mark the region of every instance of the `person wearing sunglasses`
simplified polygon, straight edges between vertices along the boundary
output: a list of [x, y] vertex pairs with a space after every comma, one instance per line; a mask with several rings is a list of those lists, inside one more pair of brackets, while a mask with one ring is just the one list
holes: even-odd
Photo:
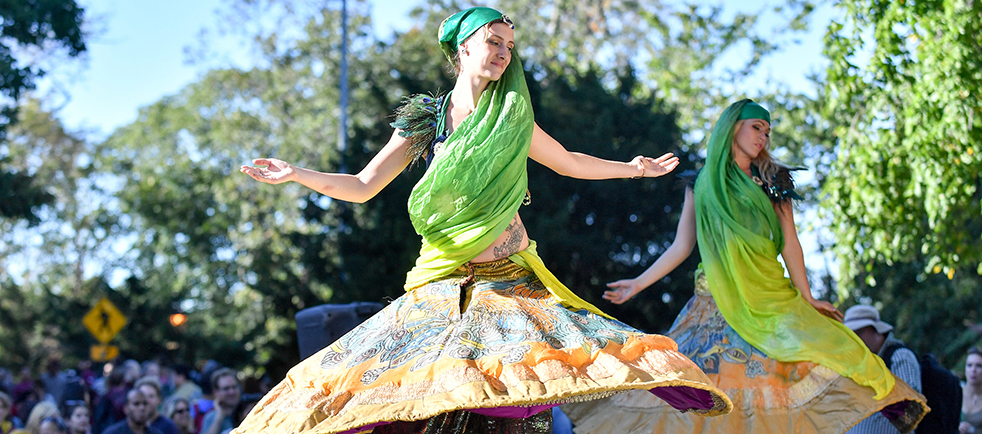
[[182, 397], [171, 397], [165, 404], [163, 414], [172, 420], [178, 428], [181, 434], [196, 434], [193, 421], [190, 414], [190, 405], [188, 400]]

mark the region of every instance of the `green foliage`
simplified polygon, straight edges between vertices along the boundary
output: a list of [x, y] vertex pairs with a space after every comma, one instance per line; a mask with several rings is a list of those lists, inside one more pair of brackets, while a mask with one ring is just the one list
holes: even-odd
[[825, 212], [838, 242], [834, 250], [840, 260], [840, 276], [844, 291], [855, 286], [857, 276], [863, 276], [870, 285], [876, 284], [875, 267], [901, 262], [916, 263], [927, 273], [943, 273], [951, 280], [957, 271], [982, 273], [982, 194], [979, 189], [982, 169], [982, 131], [979, 95], [982, 87], [982, 40], [981, 3], [956, 0], [879, 2], [860, 0], [842, 1], [841, 6], [846, 13], [844, 22], [833, 22], [826, 37], [825, 55], [830, 59], [826, 87], [828, 102], [824, 115], [835, 128], [837, 155], [825, 184]]
[[53, 202], [54, 196], [47, 192], [34, 177], [20, 172], [7, 170], [7, 158], [0, 158], [0, 198], [4, 198], [0, 203], [0, 217], [15, 219], [23, 219], [33, 226], [40, 222], [40, 218], [37, 213], [40, 207]]
[[[654, 331], [666, 331], [677, 313], [692, 294], [696, 255], [672, 274], [625, 306], [612, 305], [600, 297], [607, 282], [639, 274], [671, 244], [678, 222], [684, 190], [671, 188], [678, 182], [671, 175], [653, 180], [585, 181], [562, 177], [537, 164], [530, 164], [531, 205], [521, 210], [531, 238], [537, 241], [545, 263], [560, 280], [581, 297], [638, 328]], [[638, 83], [632, 72], [620, 76], [615, 92], [607, 90], [597, 73], [549, 75], [538, 81], [529, 81], [538, 124], [569, 149], [609, 159], [626, 161], [640, 154], [656, 156], [679, 148], [681, 133], [676, 124], [676, 114], [663, 102], [653, 97], [636, 97]], [[686, 164], [679, 171], [692, 167]]]
[[[520, 52], [543, 69], [562, 74], [580, 75], [588, 73], [597, 73], [607, 88], [616, 87], [617, 77], [630, 68], [641, 84], [632, 90], [643, 96], [652, 95], [665, 102], [678, 113], [678, 122], [686, 139], [679, 145], [686, 150], [699, 143], [720, 111], [748, 91], [739, 84], [749, 77], [763, 58], [789, 43], [784, 37], [803, 30], [814, 6], [810, 1], [790, 0], [758, 12], [729, 14], [722, 6], [703, 6], [647, 0], [622, 0], [602, 2], [585, 2], [573, 0], [499, 0], [493, 5], [516, 18], [516, 38]], [[769, 31], [759, 24], [759, 18], [766, 13], [772, 14], [777, 26]]]
[[16, 164], [11, 165], [6, 157], [5, 143], [9, 126], [18, 120], [18, 105], [23, 94], [35, 88], [35, 79], [42, 76], [45, 72], [36, 66], [17, 58], [17, 54], [30, 50], [50, 53], [62, 47], [66, 49], [69, 56], [75, 57], [85, 50], [81, 28], [83, 11], [74, 0], [55, 0], [39, 2], [3, 2], [0, 6], [0, 205], [0, 217], [10, 219], [24, 219], [34, 225], [40, 221], [38, 211], [40, 206], [51, 203], [54, 197], [41, 186], [31, 173], [19, 170]]
[[43, 75], [44, 71], [30, 65], [21, 65], [15, 57], [15, 49], [31, 46], [48, 51], [59, 45], [67, 49], [70, 56], [76, 56], [86, 49], [81, 28], [83, 17], [83, 8], [79, 7], [74, 0], [4, 2], [0, 7], [0, 94], [6, 100], [0, 106], [0, 140], [3, 140], [7, 125], [15, 121], [17, 103], [23, 92], [34, 89], [35, 85], [34, 80]]
[[[19, 121], [10, 128], [5, 146], [9, 166], [32, 175], [35, 185], [40, 179], [45, 181], [40, 191], [53, 199], [36, 210], [40, 222], [32, 227], [27, 220], [0, 219], [0, 272], [2, 299], [0, 306], [0, 365], [11, 366], [43, 362], [48, 355], [66, 356], [65, 363], [88, 356], [89, 345], [97, 342], [81, 327], [81, 319], [97, 300], [112, 291], [99, 277], [85, 279], [87, 264], [105, 262], [108, 267], [114, 258], [113, 243], [126, 235], [118, 215], [111, 212], [111, 197], [98, 185], [99, 171], [93, 161], [94, 146], [63, 127], [52, 114], [42, 109], [38, 101], [29, 100], [21, 107]], [[12, 269], [22, 272], [18, 283], [7, 274]]]
[[[180, 92], [142, 109], [138, 119], [99, 144], [88, 143], [63, 129], [52, 116], [35, 107], [12, 143], [12, 160], [27, 168], [30, 161], [46, 161], [33, 169], [55, 182], [47, 186], [57, 200], [41, 214], [45, 250], [55, 260], [39, 262], [22, 282], [2, 280], [0, 306], [0, 364], [31, 362], [55, 351], [84, 357], [92, 340], [77, 324], [94, 301], [107, 296], [131, 321], [113, 342], [129, 358], [163, 357], [188, 363], [211, 357], [226, 365], [280, 376], [298, 360], [293, 316], [298, 310], [324, 303], [390, 300], [403, 294], [403, 283], [421, 244], [407, 218], [406, 199], [423, 168], [407, 171], [365, 205], [336, 202], [297, 185], [268, 186], [237, 173], [239, 165], [267, 155], [319, 170], [353, 172], [365, 166], [390, 137], [390, 114], [406, 95], [450, 89], [453, 83], [434, 36], [437, 24], [459, 5], [451, 1], [430, 2], [413, 13], [416, 27], [382, 42], [373, 38], [364, 2], [352, 2], [349, 63], [351, 102], [348, 148], [342, 152], [337, 147], [339, 16], [337, 10], [317, 9], [304, 2], [243, 0], [232, 3], [229, 25], [252, 33], [262, 58], [254, 69], [216, 69]], [[572, 150], [619, 160], [674, 151], [683, 157], [683, 169], [694, 165], [682, 135], [699, 127], [699, 112], [726, 98], [712, 90], [716, 82], [707, 78], [718, 63], [698, 50], [719, 55], [754, 36], [752, 16], [740, 16], [725, 24], [718, 9], [673, 11], [660, 4], [551, 2], [500, 2], [516, 20], [538, 124]], [[672, 242], [683, 193], [672, 189], [674, 178], [591, 182], [564, 178], [536, 164], [530, 164], [531, 205], [522, 209], [524, 221], [550, 269], [581, 296], [642, 329], [665, 331], [691, 293], [696, 256], [628, 306], [615, 307], [599, 298], [606, 282], [638, 274]], [[172, 328], [166, 318], [177, 310], [188, 314], [187, 324]], [[82, 278], [87, 263], [100, 263], [94, 277]], [[773, 46], [751, 42], [751, 52], [765, 54]], [[651, 72], [670, 67], [680, 71], [669, 77]], [[618, 53], [608, 60], [594, 58], [597, 52]]]

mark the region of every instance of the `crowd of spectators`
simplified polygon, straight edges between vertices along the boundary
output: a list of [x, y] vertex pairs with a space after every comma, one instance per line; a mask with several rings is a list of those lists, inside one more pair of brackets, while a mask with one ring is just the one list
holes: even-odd
[[63, 369], [59, 359], [51, 358], [40, 373], [34, 373], [30, 367], [23, 367], [16, 374], [0, 367], [0, 434], [226, 434], [236, 427], [271, 385], [268, 379], [243, 378], [242, 374], [212, 361], [205, 362], [198, 370], [186, 365], [163, 365], [155, 361], [139, 362], [131, 359], [104, 365], [101, 373], [94, 372], [92, 362], [82, 361], [73, 369]]

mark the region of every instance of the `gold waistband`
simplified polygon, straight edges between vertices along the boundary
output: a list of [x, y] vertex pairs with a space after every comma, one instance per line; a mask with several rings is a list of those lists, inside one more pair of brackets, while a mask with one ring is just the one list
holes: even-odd
[[473, 275], [475, 279], [487, 281], [505, 281], [514, 280], [532, 274], [529, 271], [507, 258], [497, 260], [488, 262], [476, 263], [469, 263], [462, 265], [452, 272], [448, 277], [456, 278], [464, 276], [469, 276], [471, 268], [473, 269]]

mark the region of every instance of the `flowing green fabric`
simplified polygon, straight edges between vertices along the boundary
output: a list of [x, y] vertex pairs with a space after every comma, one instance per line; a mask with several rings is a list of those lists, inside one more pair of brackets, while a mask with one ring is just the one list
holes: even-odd
[[488, 85], [480, 97], [477, 106], [449, 136], [410, 196], [409, 213], [415, 229], [424, 238], [421, 253], [407, 281], [406, 288], [410, 289], [448, 274], [488, 248], [506, 228], [515, 216], [524, 197], [527, 186], [526, 160], [530, 147], [534, 117], [521, 65], [518, 56], [514, 56], [500, 79]]
[[[488, 248], [505, 230], [517, 213], [527, 190], [527, 161], [534, 124], [534, 116], [521, 62], [514, 53], [500, 80], [491, 83], [481, 94], [477, 106], [446, 139], [439, 154], [435, 155], [427, 171], [414, 188], [409, 199], [409, 213], [414, 227], [424, 240], [414, 268], [409, 272], [405, 288], [409, 290], [446, 276]], [[575, 310], [584, 309], [609, 318], [606, 314], [578, 297], [556, 279], [544, 265], [536, 253], [534, 241], [529, 248], [510, 257], [514, 262], [534, 272], [552, 294], [565, 305]], [[475, 29], [502, 16], [499, 12], [486, 13], [485, 8], [474, 8], [482, 11], [475, 14], [457, 13], [454, 17], [463, 14], [464, 18], [453, 25]], [[460, 35], [457, 45], [469, 35], [455, 29], [449, 30]], [[443, 28], [440, 35], [446, 34], [448, 30]]]
[[707, 161], [695, 184], [695, 199], [697, 223], [697, 239], [709, 288], [724, 318], [740, 336], [770, 357], [780, 361], [809, 361], [823, 365], [874, 390], [876, 399], [883, 399], [892, 389], [896, 381], [880, 358], [873, 355], [859, 338], [842, 324], [821, 314], [805, 300], [787, 277], [777, 255], [783, 250], [784, 241], [778, 217], [770, 201], [760, 187], [736, 165], [731, 156], [734, 127], [749, 99], [732, 104], [723, 112], [713, 129], [709, 140]]

